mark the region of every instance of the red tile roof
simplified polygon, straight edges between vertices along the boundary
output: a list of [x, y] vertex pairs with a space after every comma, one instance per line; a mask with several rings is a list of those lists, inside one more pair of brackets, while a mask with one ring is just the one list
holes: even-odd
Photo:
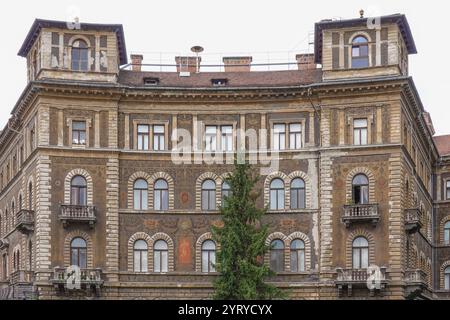
[[211, 79], [228, 79], [227, 87], [248, 87], [259, 86], [264, 87], [291, 86], [312, 84], [322, 82], [322, 69], [311, 69], [309, 70], [268, 71], [236, 72], [206, 72], [194, 73], [187, 77], [180, 77], [179, 73], [175, 72], [142, 72], [123, 70], [119, 73], [119, 83], [124, 85], [135, 86], [144, 86], [144, 78], [155, 78], [159, 79], [158, 87], [204, 88], [213, 87]]
[[443, 135], [441, 136], [435, 136], [434, 139], [436, 146], [440, 155], [442, 156], [446, 155], [450, 155], [450, 135]]

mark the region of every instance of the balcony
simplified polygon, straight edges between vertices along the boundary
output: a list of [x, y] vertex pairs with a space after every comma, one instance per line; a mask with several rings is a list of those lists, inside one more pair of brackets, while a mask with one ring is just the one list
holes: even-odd
[[90, 290], [94, 292], [98, 295], [100, 293], [100, 289], [103, 284], [102, 275], [102, 270], [97, 268], [98, 269], [79, 269], [79, 274], [74, 270], [69, 272], [67, 268], [60, 268], [58, 267], [54, 269], [53, 279], [51, 281], [56, 289], [60, 291], [64, 291], [83, 290], [89, 291]]
[[344, 287], [347, 288], [347, 294], [350, 298], [353, 294], [353, 288], [366, 288], [370, 291], [370, 296], [374, 296], [376, 291], [381, 293], [385, 288], [388, 282], [386, 278], [386, 267], [381, 267], [378, 272], [367, 269], [347, 269], [337, 268], [337, 278], [335, 282], [338, 289], [338, 294], [341, 298]]
[[378, 204], [358, 204], [356, 205], [345, 205], [343, 211], [342, 222], [346, 224], [347, 229], [352, 223], [364, 223], [368, 222], [375, 226], [380, 219], [380, 215], [378, 209]]
[[95, 207], [93, 206], [66, 205], [61, 205], [60, 213], [59, 218], [62, 222], [65, 228], [70, 223], [88, 223], [92, 228], [96, 221]]
[[406, 293], [409, 299], [413, 299], [419, 296], [421, 296], [426, 289], [428, 284], [427, 278], [427, 274], [423, 270], [419, 269], [409, 269], [405, 271], [404, 279], [406, 287]]
[[5, 249], [7, 249], [9, 246], [9, 241], [6, 239], [0, 239], [0, 250]]
[[420, 210], [416, 208], [417, 209], [406, 209], [405, 212], [405, 229], [409, 234], [415, 233], [419, 231], [423, 225], [421, 221], [421, 214]]
[[16, 218], [16, 229], [23, 233], [26, 234], [30, 233], [34, 231], [34, 212], [35, 211], [22, 209], [17, 213]]

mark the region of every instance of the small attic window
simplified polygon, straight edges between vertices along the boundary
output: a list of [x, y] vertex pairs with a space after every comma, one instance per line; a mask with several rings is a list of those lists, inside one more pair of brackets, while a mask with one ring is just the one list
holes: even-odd
[[222, 86], [226, 86], [228, 83], [228, 79], [212, 79], [211, 81], [213, 86], [218, 87]]
[[149, 86], [157, 86], [159, 83], [159, 78], [144, 78], [144, 85]]

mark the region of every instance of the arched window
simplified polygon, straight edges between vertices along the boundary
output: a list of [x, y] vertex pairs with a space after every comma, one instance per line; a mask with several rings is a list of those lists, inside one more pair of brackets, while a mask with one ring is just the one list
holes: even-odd
[[445, 223], [444, 228], [444, 244], [449, 245], [450, 243], [450, 221], [449, 221]]
[[31, 182], [30, 182], [28, 186], [28, 208], [29, 210], [33, 210], [33, 186]]
[[448, 267], [444, 270], [444, 278], [445, 290], [450, 290], [450, 266]]
[[7, 279], [8, 263], [8, 254], [6, 253], [4, 253], [2, 257], [2, 268], [3, 280], [5, 280]]
[[215, 272], [216, 254], [216, 245], [214, 241], [210, 240], [207, 240], [203, 242], [201, 251], [202, 267], [202, 272], [204, 273]]
[[137, 210], [147, 210], [148, 208], [148, 184], [146, 180], [142, 179], [139, 179], [135, 181], [134, 186], [134, 209]]
[[142, 240], [137, 240], [134, 244], [134, 272], [147, 272], [148, 270], [148, 246], [146, 241]]
[[72, 52], [71, 56], [72, 68], [73, 71], [88, 71], [89, 51], [87, 43], [83, 40], [80, 39], [73, 42], [72, 47]]
[[72, 178], [71, 183], [71, 205], [87, 206], [87, 184], [86, 179], [82, 176], [76, 176]]
[[71, 248], [71, 257], [70, 261], [71, 265], [76, 266], [83, 269], [87, 268], [87, 245], [86, 241], [82, 238], [76, 238], [71, 241], [70, 250]]
[[369, 182], [367, 177], [363, 174], [359, 174], [354, 177], [352, 182], [353, 200], [355, 204], [368, 204], [369, 202]]
[[15, 211], [15, 202], [13, 201], [11, 205], [11, 218], [12, 226], [14, 229], [15, 225], [15, 218], [16, 220]]
[[291, 203], [291, 209], [303, 209], [306, 207], [305, 200], [305, 181], [299, 178], [295, 178], [291, 183], [291, 193], [290, 197]]
[[20, 252], [21, 251], [17, 250], [16, 255], [16, 260], [15, 265], [16, 263], [15, 269], [16, 271], [20, 270]]
[[163, 240], [158, 240], [154, 245], [154, 272], [156, 272], [163, 273], [168, 272], [168, 244]]
[[228, 198], [231, 194], [231, 188], [228, 182], [225, 181], [224, 183], [223, 181], [221, 194], [222, 196], [222, 206], [224, 206], [227, 196]]
[[161, 179], [160, 179], [155, 182], [154, 189], [154, 210], [160, 211], [164, 211], [168, 210], [169, 204], [169, 197], [168, 184], [165, 180]]
[[354, 240], [352, 245], [353, 269], [363, 269], [368, 268], [369, 264], [369, 247], [368, 240], [363, 237], [359, 237], [355, 239]]
[[281, 272], [284, 271], [284, 251], [285, 247], [284, 246], [284, 242], [278, 239], [277, 240], [273, 240], [271, 243], [270, 254], [270, 267], [273, 271], [277, 272]]
[[290, 266], [291, 272], [304, 272], [305, 270], [305, 244], [302, 240], [298, 239], [296, 239], [291, 242], [290, 253]]
[[282, 180], [278, 178], [273, 180], [272, 181], [270, 185], [270, 209], [273, 210], [281, 210], [285, 209], [285, 186], [283, 180]]
[[21, 193], [19, 196], [19, 200], [17, 201], [19, 201], [18, 205], [19, 205], [18, 209], [21, 210], [22, 210], [23, 206], [23, 201]]
[[216, 183], [212, 180], [207, 180], [203, 182], [202, 187], [202, 210], [209, 211], [216, 210]]
[[352, 68], [365, 68], [369, 67], [369, 50], [368, 41], [365, 37], [361, 36], [358, 36], [353, 39], [352, 44]]

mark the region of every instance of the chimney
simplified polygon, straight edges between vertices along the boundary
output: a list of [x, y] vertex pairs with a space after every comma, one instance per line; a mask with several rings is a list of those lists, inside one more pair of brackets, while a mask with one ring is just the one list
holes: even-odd
[[131, 58], [132, 66], [132, 71], [135, 71], [140, 72], [141, 70], [143, 58], [143, 55], [137, 55], [133, 54], [129, 57]]
[[298, 68], [298, 70], [303, 70], [316, 69], [316, 65], [314, 62], [314, 54], [297, 54], [296, 57]]
[[197, 57], [193, 56], [176, 56], [175, 59], [177, 67], [177, 72], [179, 73], [184, 72], [195, 73], [200, 70], [200, 67], [201, 57], [198, 57], [198, 61], [197, 62]]
[[238, 56], [234, 57], [224, 57], [223, 60], [225, 72], [250, 72], [251, 68], [252, 57], [250, 56]]

